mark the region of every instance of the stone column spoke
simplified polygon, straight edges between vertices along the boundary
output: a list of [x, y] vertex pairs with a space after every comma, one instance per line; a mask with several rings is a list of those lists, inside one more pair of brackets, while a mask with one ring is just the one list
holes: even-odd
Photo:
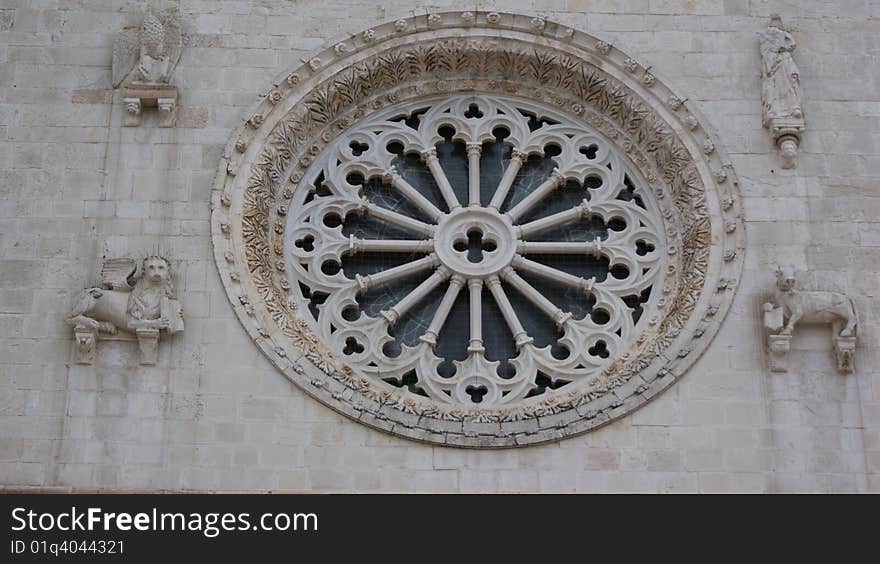
[[482, 293], [483, 281], [479, 278], [472, 278], [468, 280], [470, 312], [470, 337], [468, 349], [468, 353], [482, 353], [484, 350], [482, 335]]
[[513, 207], [507, 214], [515, 221], [554, 190], [564, 183], [565, 179], [558, 169], [554, 169], [550, 177]]
[[590, 215], [591, 209], [588, 201], [585, 199], [579, 205], [567, 210], [550, 215], [524, 224], [519, 227], [520, 236], [523, 237], [582, 218]]
[[526, 259], [518, 255], [513, 260], [513, 266], [532, 273], [552, 281], [576, 288], [587, 292], [591, 291], [596, 279], [592, 277], [588, 279], [573, 275], [538, 262]]
[[533, 340], [528, 334], [522, 325], [512, 305], [502, 287], [500, 280], [497, 276], [492, 276], [487, 280], [487, 284], [512, 334], [518, 349], [525, 344], [533, 342]]
[[354, 254], [366, 252], [391, 253], [414, 253], [429, 252], [433, 249], [434, 243], [433, 239], [417, 240], [377, 239], [364, 239], [351, 236], [349, 240], [349, 250], [350, 254]]
[[416, 304], [423, 299], [435, 288], [452, 275], [446, 267], [441, 267], [398, 302], [390, 308], [381, 312], [381, 315], [387, 319], [390, 325], [395, 324], [403, 314]]
[[386, 181], [390, 183], [399, 191], [411, 202], [427, 214], [435, 223], [444, 213], [426, 198], [414, 187], [399, 174], [396, 167], [391, 166], [382, 178]]
[[602, 248], [601, 242], [598, 240], [593, 241], [580, 241], [574, 242], [554, 241], [540, 242], [522, 241], [518, 243], [517, 252], [521, 254], [581, 254], [600, 255]]
[[365, 201], [362, 206], [364, 211], [377, 219], [389, 222], [405, 229], [418, 233], [430, 236], [434, 234], [434, 226], [398, 213], [378, 205]]
[[420, 259], [374, 274], [366, 275], [356, 275], [356, 280], [360, 291], [364, 291], [368, 289], [418, 272], [427, 269], [435, 267], [439, 264], [439, 260], [433, 252], [432, 254]]
[[480, 159], [482, 146], [478, 143], [467, 143], [468, 170], [468, 179], [469, 193], [468, 204], [471, 206], [480, 206]]
[[436, 148], [432, 148], [422, 152], [422, 158], [424, 159], [448, 206], [451, 211], [461, 206], [444, 171], [441, 166], [437, 155]]
[[503, 176], [490, 202], [489, 207], [500, 210], [518, 173], [528, 156], [526, 153], [514, 149], [510, 160]]
[[427, 330], [420, 340], [429, 344], [433, 347], [436, 344], [439, 333], [443, 326], [452, 308], [457, 297], [465, 283], [465, 279], [458, 275], [452, 275], [448, 288], [437, 309]]
[[501, 276], [509, 283], [546, 314], [561, 328], [568, 319], [572, 317], [572, 314], [565, 312], [556, 306], [539, 291], [523, 279], [511, 268], [508, 268], [502, 272]]

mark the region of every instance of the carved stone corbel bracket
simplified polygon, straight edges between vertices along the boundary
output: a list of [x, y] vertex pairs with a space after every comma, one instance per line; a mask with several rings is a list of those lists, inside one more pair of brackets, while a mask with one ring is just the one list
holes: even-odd
[[791, 334], [784, 334], [780, 332], [783, 327], [783, 311], [782, 307], [777, 307], [770, 303], [764, 304], [764, 312], [763, 321], [766, 332], [768, 361], [769, 367], [772, 372], [787, 372], [788, 368], [788, 354], [790, 350], [791, 338]]
[[74, 332], [76, 342], [75, 355], [76, 363], [81, 364], [93, 364], [96, 357], [97, 329], [81, 325], [75, 325]]
[[776, 146], [779, 152], [783, 169], [790, 169], [795, 168], [797, 153], [800, 143], [800, 134], [804, 131], [803, 120], [799, 126], [794, 124], [790, 125], [775, 123], [771, 128], [775, 141]]
[[788, 372], [788, 354], [790, 350], [791, 340], [791, 335], [777, 334], [767, 334], [767, 346], [769, 367], [772, 372]]
[[123, 89], [123, 100], [125, 104], [125, 112], [124, 125], [128, 127], [138, 126], [141, 121], [142, 110], [146, 108], [158, 108], [157, 126], [162, 127], [173, 127], [175, 123], [177, 104], [177, 87], [170, 85], [134, 85]]
[[123, 123], [126, 127], [137, 126], [140, 124], [142, 106], [141, 99], [137, 97], [124, 97], [123, 100], [125, 107], [125, 111]]
[[833, 340], [834, 353], [837, 361], [838, 371], [845, 373], [852, 373], [854, 370], [854, 364], [853, 360], [856, 344], [856, 337], [843, 337], [836, 335]]
[[136, 333], [140, 355], [140, 364], [145, 365], [156, 365], [158, 358], [159, 328], [137, 328]]

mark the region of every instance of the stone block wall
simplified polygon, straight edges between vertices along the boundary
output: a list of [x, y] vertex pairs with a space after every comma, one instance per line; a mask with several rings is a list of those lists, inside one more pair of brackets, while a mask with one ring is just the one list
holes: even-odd
[[[110, 86], [112, 34], [125, 25], [139, 25], [143, 2], [127, 0], [5, 0], [0, 7], [0, 485], [10, 488], [459, 492], [708, 492], [880, 492], [880, 300], [880, 5], [876, 2], [790, 2], [782, 0], [521, 0], [509, 2], [367, 2], [351, 0], [179, 0], [185, 47], [173, 79], [182, 94], [176, 128], [157, 128], [150, 112], [138, 128], [122, 128], [123, 100]], [[681, 381], [634, 414], [591, 433], [551, 444], [499, 452], [432, 447], [386, 435], [348, 420], [306, 396], [273, 368], [243, 331], [223, 291], [213, 259], [209, 224], [211, 183], [224, 146], [247, 109], [281, 71], [295, 67], [315, 49], [336, 38], [400, 16], [475, 7], [536, 14], [577, 27], [626, 51], [699, 107], [733, 161], [744, 197], [747, 237], [746, 266], [734, 306], [706, 354]], [[101, 342], [96, 366], [74, 365], [72, 330], [62, 321], [77, 290], [96, 283], [102, 255], [158, 251], [172, 260], [178, 296], [185, 306], [186, 332], [162, 343], [157, 366], [140, 366], [132, 343]], [[801, 328], [795, 336], [788, 374], [767, 371], [760, 314], [779, 262], [804, 270], [806, 285], [853, 295], [861, 321], [855, 374], [836, 371], [827, 327]], [[776, 12], [795, 36], [808, 126], [795, 170], [782, 170], [768, 133], [761, 127], [759, 33]]]

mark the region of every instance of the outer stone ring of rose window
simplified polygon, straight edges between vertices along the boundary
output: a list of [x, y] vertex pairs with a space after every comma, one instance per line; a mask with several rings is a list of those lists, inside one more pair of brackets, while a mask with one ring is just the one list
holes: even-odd
[[708, 346], [731, 304], [742, 267], [744, 240], [738, 183], [731, 165], [691, 104], [614, 46], [552, 21], [537, 29], [528, 15], [470, 12], [407, 18], [346, 38], [311, 57], [306, 65], [283, 74], [232, 137], [220, 165], [213, 198], [212, 231], [218, 269], [236, 313], [255, 342], [286, 376], [321, 402], [373, 428], [432, 443], [476, 447], [516, 446], [552, 440], [589, 430], [632, 411], [676, 381]]

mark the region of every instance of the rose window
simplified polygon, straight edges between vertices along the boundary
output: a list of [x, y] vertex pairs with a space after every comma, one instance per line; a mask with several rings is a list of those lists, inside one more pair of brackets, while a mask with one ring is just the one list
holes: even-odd
[[292, 289], [317, 337], [355, 372], [414, 395], [449, 404], [493, 406], [549, 393], [575, 382], [592, 382], [629, 350], [654, 311], [663, 282], [666, 239], [654, 195], [627, 156], [603, 135], [553, 109], [514, 97], [462, 93], [399, 103], [367, 117], [338, 136], [312, 162], [293, 192], [285, 232], [285, 259]]
[[632, 412], [676, 383], [708, 348], [732, 304], [743, 267], [745, 243], [740, 192], [733, 166], [700, 117], [694, 102], [669, 88], [653, 71], [608, 42], [565, 25], [529, 15], [474, 10], [400, 18], [339, 39], [275, 78], [230, 138], [220, 161], [212, 195], [212, 237], [219, 274], [236, 315], [257, 347], [301, 391], [360, 424], [431, 444], [485, 448], [521, 446], [556, 440], [591, 430]]

